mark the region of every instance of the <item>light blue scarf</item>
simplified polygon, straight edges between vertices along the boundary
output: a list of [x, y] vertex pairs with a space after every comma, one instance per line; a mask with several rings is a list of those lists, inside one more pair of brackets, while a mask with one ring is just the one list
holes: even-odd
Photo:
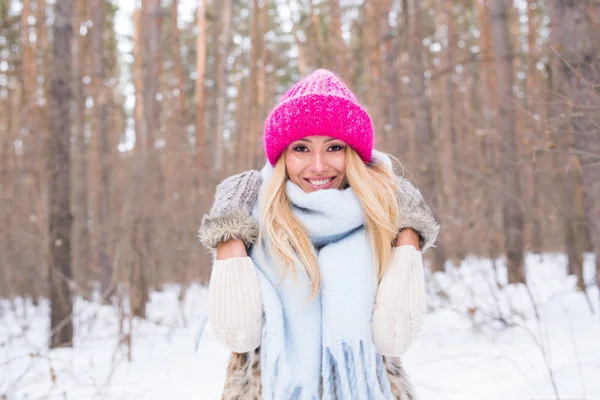
[[[317, 257], [322, 279], [322, 290], [316, 299], [309, 298], [310, 283], [301, 265], [296, 265], [296, 280], [289, 273], [282, 281], [281, 270], [263, 250], [259, 256], [259, 246], [254, 246], [249, 254], [257, 267], [265, 315], [261, 345], [261, 365], [262, 395], [264, 400], [371, 399], [390, 399], [392, 395], [381, 355], [377, 353], [372, 339], [371, 322], [377, 286], [377, 269], [372, 260], [372, 247], [364, 227], [364, 217], [361, 205], [352, 189], [338, 190], [324, 190], [306, 193], [293, 182], [287, 181], [286, 188], [295, 215], [307, 228], [312, 244], [319, 249]], [[261, 172], [265, 186], [272, 173], [272, 167], [267, 164]], [[253, 217], [258, 218], [258, 206], [254, 207]]]

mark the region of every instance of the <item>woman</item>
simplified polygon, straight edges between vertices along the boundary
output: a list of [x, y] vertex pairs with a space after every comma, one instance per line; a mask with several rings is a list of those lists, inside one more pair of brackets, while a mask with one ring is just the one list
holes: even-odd
[[433, 245], [440, 227], [418, 191], [408, 181], [394, 175], [389, 157], [373, 149], [373, 132], [371, 120], [354, 95], [336, 75], [326, 70], [318, 70], [291, 87], [265, 121], [264, 144], [268, 161], [262, 171], [249, 171], [229, 178], [217, 186], [215, 201], [209, 214], [204, 217], [199, 234], [203, 244], [216, 253], [209, 289], [209, 317], [218, 339], [233, 352], [229, 363], [223, 399], [412, 399], [413, 395], [398, 358], [409, 346], [419, 331], [425, 310], [423, 265], [420, 251]]

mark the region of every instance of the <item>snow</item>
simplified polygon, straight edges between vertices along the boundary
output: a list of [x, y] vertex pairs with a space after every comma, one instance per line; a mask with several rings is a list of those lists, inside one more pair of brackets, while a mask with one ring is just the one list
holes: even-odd
[[[403, 357], [403, 362], [419, 399], [474, 399], [600, 399], [600, 293], [595, 285], [595, 266], [592, 254], [586, 254], [585, 275], [588, 290], [587, 297], [576, 290], [575, 278], [565, 274], [565, 256], [561, 254], [529, 255], [527, 259], [527, 276], [530, 292], [522, 285], [504, 286], [505, 282], [496, 278], [506, 276], [504, 262], [470, 258], [463, 261], [459, 269], [448, 263], [446, 273], [429, 274], [427, 282], [429, 310], [419, 338]], [[184, 302], [178, 302], [179, 287], [167, 284], [160, 292], [153, 292], [148, 309], [148, 320], [133, 319], [131, 363], [128, 359], [127, 346], [119, 341], [119, 308], [76, 299], [76, 336], [73, 349], [47, 350], [47, 341], [49, 304], [45, 301], [36, 307], [23, 298], [0, 300], [0, 399], [220, 399], [229, 352], [215, 340], [205, 313], [207, 289], [197, 284], [189, 288]]]

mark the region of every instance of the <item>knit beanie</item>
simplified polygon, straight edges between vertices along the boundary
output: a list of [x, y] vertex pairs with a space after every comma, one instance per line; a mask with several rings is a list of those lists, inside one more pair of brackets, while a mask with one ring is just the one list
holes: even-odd
[[373, 143], [373, 126], [369, 115], [361, 106], [356, 96], [342, 81], [339, 77], [332, 72], [324, 69], [319, 69], [295, 84], [285, 93], [280, 102], [271, 112], [265, 121], [264, 130], [264, 145], [267, 158], [271, 165], [275, 165], [281, 154], [290, 143], [308, 136], [319, 135], [332, 137], [342, 140], [354, 149], [365, 163], [371, 162]]

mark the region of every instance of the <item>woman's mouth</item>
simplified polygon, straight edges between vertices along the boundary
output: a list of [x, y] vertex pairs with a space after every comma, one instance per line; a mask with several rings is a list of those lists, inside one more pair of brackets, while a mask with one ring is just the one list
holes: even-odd
[[331, 178], [317, 179], [313, 179], [305, 178], [305, 180], [313, 189], [317, 190], [322, 189], [326, 189], [330, 187], [335, 178], [336, 177], [329, 177]]

